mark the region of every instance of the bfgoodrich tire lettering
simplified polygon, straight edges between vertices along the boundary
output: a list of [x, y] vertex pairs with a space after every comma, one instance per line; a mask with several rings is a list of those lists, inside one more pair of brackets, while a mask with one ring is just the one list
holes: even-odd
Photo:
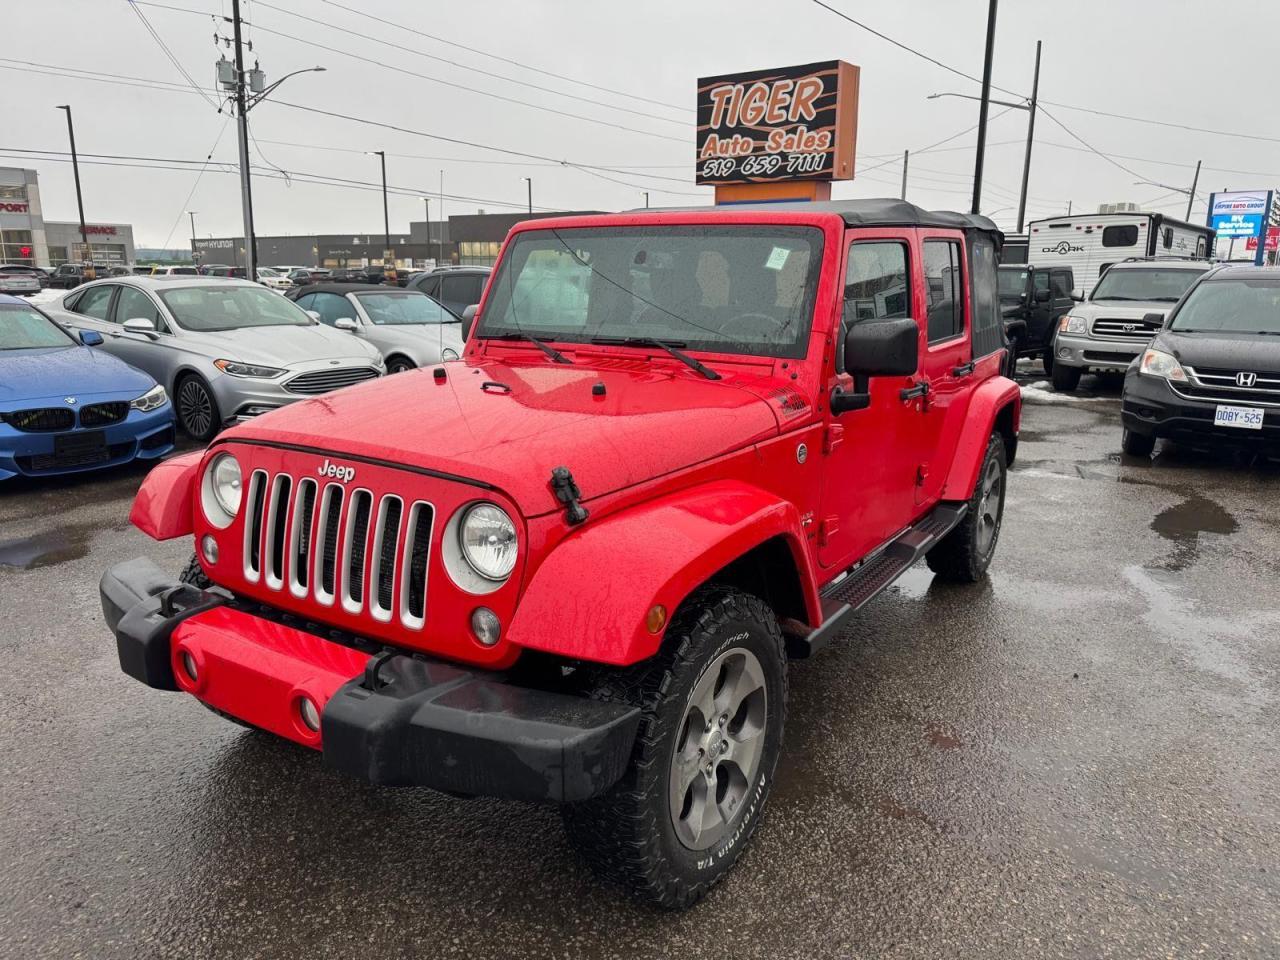
[[[654, 659], [625, 670], [601, 671], [590, 692], [593, 697], [636, 703], [642, 707], [642, 718], [630, 766], [621, 781], [603, 796], [562, 809], [569, 839], [598, 874], [625, 887], [641, 898], [666, 908], [686, 908], [702, 897], [735, 863], [758, 825], [771, 786], [784, 731], [787, 686], [784, 642], [773, 611], [757, 597], [732, 589], [711, 586], [692, 595], [671, 623], [663, 649]], [[678, 750], [691, 757], [724, 729], [729, 739], [748, 730], [750, 710], [759, 708], [759, 750], [748, 782], [735, 782], [715, 764], [706, 784], [716, 790], [724, 815], [724, 827], [698, 841], [679, 827], [682, 811], [674, 811], [674, 796], [686, 792], [672, 786]], [[721, 712], [712, 718], [712, 731], [690, 731], [691, 697], [700, 690], [720, 690], [717, 700], [729, 704], [729, 679], [718, 676], [725, 663], [758, 666], [759, 695], [752, 701], [751, 680], [738, 690], [750, 705], [720, 726]], [[723, 754], [732, 758], [736, 744]], [[714, 667], [717, 677], [706, 683]]]

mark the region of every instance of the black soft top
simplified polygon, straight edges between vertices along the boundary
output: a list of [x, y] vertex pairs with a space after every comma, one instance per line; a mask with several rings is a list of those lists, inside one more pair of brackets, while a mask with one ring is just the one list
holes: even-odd
[[[903, 200], [891, 198], [873, 198], [827, 201], [799, 201], [748, 203], [726, 205], [720, 209], [736, 211], [823, 212], [839, 214], [848, 226], [909, 226], [982, 231], [1004, 237], [998, 227], [988, 217], [949, 211], [929, 211]], [[678, 208], [705, 211], [707, 207]]]

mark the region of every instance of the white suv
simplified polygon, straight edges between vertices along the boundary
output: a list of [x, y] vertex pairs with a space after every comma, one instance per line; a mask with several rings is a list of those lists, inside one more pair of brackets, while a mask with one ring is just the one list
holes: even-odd
[[1074, 307], [1060, 319], [1053, 346], [1052, 383], [1057, 391], [1071, 392], [1077, 388], [1081, 375], [1088, 370], [1124, 372], [1162, 326], [1165, 316], [1199, 276], [1212, 266], [1209, 260], [1165, 258], [1132, 258], [1115, 264], [1106, 269], [1087, 299]]

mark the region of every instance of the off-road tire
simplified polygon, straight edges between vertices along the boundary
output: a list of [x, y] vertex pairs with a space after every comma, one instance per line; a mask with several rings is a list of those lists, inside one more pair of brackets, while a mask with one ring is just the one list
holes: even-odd
[[1073, 367], [1062, 364], [1054, 363], [1050, 374], [1051, 381], [1055, 391], [1070, 393], [1076, 390], [1082, 375], [1082, 369], [1078, 367]]
[[[941, 579], [956, 582], [975, 582], [984, 575], [994, 555], [1001, 529], [1007, 477], [1006, 458], [1003, 437], [997, 432], [991, 436], [965, 516], [943, 540], [926, 554], [927, 566]], [[998, 492], [985, 482], [994, 475], [998, 484]], [[994, 505], [989, 501], [994, 493], [997, 499]]]
[[1152, 454], [1156, 441], [1155, 437], [1134, 432], [1126, 427], [1122, 432], [1122, 449], [1125, 454], [1137, 457], [1148, 457]]
[[[598, 875], [627, 889], [637, 897], [667, 909], [685, 909], [699, 900], [735, 863], [759, 823], [772, 782], [783, 739], [787, 694], [786, 657], [783, 637], [775, 613], [759, 598], [735, 589], [713, 586], [697, 590], [680, 608], [669, 627], [662, 650], [650, 660], [630, 668], [599, 671], [588, 691], [593, 698], [637, 704], [643, 710], [630, 764], [622, 779], [602, 796], [561, 808], [569, 840]], [[689, 699], [706, 672], [723, 653], [739, 649], [751, 652], [762, 669], [767, 707], [759, 765], [737, 810], [729, 818], [722, 839], [700, 852], [685, 845], [675, 831], [668, 792], [674, 752], [683, 731]]]

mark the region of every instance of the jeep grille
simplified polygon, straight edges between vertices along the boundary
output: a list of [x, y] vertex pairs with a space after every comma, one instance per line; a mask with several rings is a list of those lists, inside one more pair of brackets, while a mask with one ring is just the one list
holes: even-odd
[[[296, 482], [289, 474], [255, 470], [250, 476], [246, 498], [247, 512], [244, 528], [244, 574], [247, 581], [333, 607], [336, 603], [349, 614], [367, 615], [384, 624], [396, 620], [413, 630], [424, 627], [427, 571], [435, 514], [434, 505], [420, 499], [409, 504], [396, 494], [375, 495], [363, 487], [350, 490], [335, 482], [321, 484], [308, 476]], [[399, 609], [392, 609], [395, 596], [400, 598]]]

